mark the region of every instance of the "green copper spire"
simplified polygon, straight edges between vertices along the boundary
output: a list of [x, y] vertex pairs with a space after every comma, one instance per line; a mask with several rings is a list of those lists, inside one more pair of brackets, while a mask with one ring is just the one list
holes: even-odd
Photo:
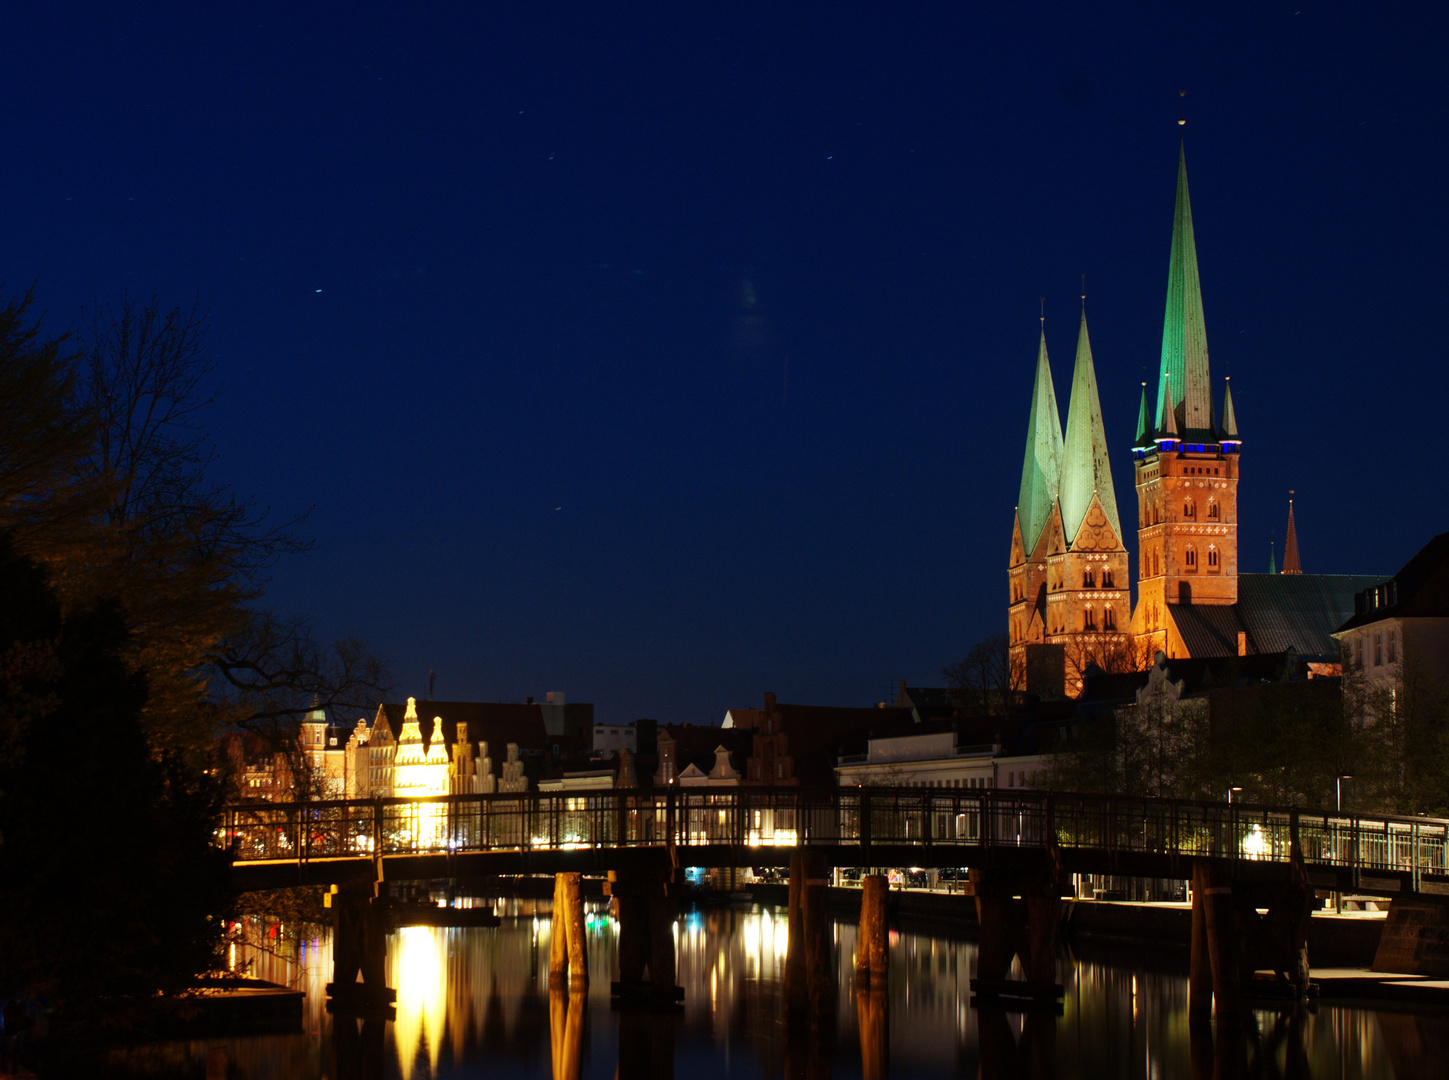
[[[1160, 386], [1165, 388], [1170, 381], [1177, 428], [1186, 442], [1216, 442], [1216, 433], [1213, 429], [1209, 379], [1209, 361], [1194, 235], [1185, 165], [1185, 152], [1180, 148], [1173, 233], [1171, 244], [1169, 279], [1161, 353]], [[1166, 430], [1166, 424], [1159, 407], [1157, 429]]]
[[1084, 309], [1081, 318], [1065, 439], [1060, 490], [1062, 517], [1068, 545], [1074, 540], [1095, 494], [1118, 539], [1122, 535], [1116, 506], [1098, 390]]
[[1268, 569], [1268, 574], [1277, 574], [1275, 546], [1275, 542], [1270, 541], [1270, 561]]
[[1059, 487], [1063, 444], [1060, 421], [1049, 364], [1043, 327], [1040, 341], [1028, 428], [1025, 458], [1018, 505], [1023, 542], [1028, 559], [1035, 547], [1048, 520]]
[[1136, 435], [1134, 445], [1143, 446], [1150, 442], [1150, 432], [1146, 383], [1142, 383], [1142, 387]]
[[1231, 391], [1230, 380], [1226, 385], [1223, 408], [1223, 418], [1221, 428], [1221, 438], [1226, 441], [1239, 442], [1239, 435], [1236, 423]]

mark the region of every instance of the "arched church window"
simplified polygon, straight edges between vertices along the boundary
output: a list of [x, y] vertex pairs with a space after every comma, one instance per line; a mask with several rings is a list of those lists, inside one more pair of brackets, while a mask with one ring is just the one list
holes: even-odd
[[1183, 517], [1190, 519], [1195, 518], [1195, 503], [1190, 497], [1184, 500]]
[[1219, 567], [1219, 553], [1215, 546], [1210, 546], [1207, 553], [1207, 565], [1210, 570], [1217, 570]]
[[1184, 556], [1184, 563], [1187, 570], [1190, 572], [1197, 570], [1197, 554], [1194, 547], [1188, 546], [1185, 551]]
[[1087, 605], [1084, 611], [1084, 617], [1083, 628], [1086, 630], [1096, 630], [1095, 618], [1095, 614], [1091, 605]]
[[1214, 499], [1209, 499], [1207, 510], [1207, 517], [1212, 520], [1218, 520], [1220, 516], [1220, 511], [1218, 502]]
[[1105, 589], [1114, 587], [1114, 575], [1111, 568], [1104, 567], [1102, 574], [1102, 585]]
[[1103, 614], [1103, 629], [1110, 631], [1115, 629], [1115, 619], [1113, 607], [1109, 604], [1105, 606]]
[[1089, 566], [1084, 570], [1083, 577], [1083, 588], [1091, 588], [1095, 587], [1095, 576], [1094, 569]]

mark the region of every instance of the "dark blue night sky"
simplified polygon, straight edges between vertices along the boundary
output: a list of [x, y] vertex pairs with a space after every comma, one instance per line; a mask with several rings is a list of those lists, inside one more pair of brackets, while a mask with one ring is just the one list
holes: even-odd
[[1243, 447], [1241, 563], [1263, 570], [1293, 487], [1305, 571], [1391, 573], [1449, 521], [1434, 435], [1445, 398], [1444, 9], [1304, 3], [1091, 5], [653, 5], [315, 4], [26, 5], [7, 10], [0, 59], [5, 121], [0, 276], [16, 292], [35, 279], [53, 331], [74, 323], [83, 304], [134, 295], [208, 306], [224, 398], [211, 417], [225, 479], [284, 517], [310, 507], [314, 553], [277, 567], [268, 602], [368, 640], [393, 661], [401, 693], [425, 694], [429, 667], [443, 699], [516, 699], [560, 688], [609, 719], [707, 720], [774, 689], [783, 700], [865, 705], [897, 679], [936, 684], [941, 666], [1005, 623], [1006, 569], [1043, 294], [1062, 417], [1066, 414], [1082, 273], [1122, 518], [1135, 517], [1129, 457], [1139, 385], [1158, 365], [1179, 134], [1184, 131], [1216, 396], [1231, 373]]

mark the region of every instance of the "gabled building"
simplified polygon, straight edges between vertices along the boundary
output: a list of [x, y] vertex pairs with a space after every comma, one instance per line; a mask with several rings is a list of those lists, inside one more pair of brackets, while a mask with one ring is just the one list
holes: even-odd
[[1407, 668], [1417, 667], [1420, 676], [1442, 681], [1449, 676], [1449, 532], [1432, 538], [1393, 578], [1368, 585], [1355, 597], [1355, 612], [1332, 634], [1341, 644], [1344, 665], [1360, 672], [1370, 685], [1396, 690], [1403, 684]]

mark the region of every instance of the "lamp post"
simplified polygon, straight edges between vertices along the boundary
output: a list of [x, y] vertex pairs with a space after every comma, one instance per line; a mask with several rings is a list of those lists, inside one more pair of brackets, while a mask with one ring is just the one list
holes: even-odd
[[1336, 808], [1337, 812], [1341, 813], [1343, 808], [1342, 789], [1342, 782], [1345, 780], [1350, 780], [1354, 778], [1352, 774], [1341, 774], [1335, 777], [1336, 797]]
[[1232, 805], [1234, 793], [1239, 793], [1244, 789], [1240, 786], [1229, 786], [1227, 801], [1229, 805]]

